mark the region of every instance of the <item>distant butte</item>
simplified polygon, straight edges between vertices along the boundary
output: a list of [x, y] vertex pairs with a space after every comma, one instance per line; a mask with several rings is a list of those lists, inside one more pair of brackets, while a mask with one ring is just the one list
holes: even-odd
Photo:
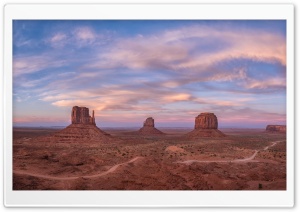
[[152, 117], [148, 117], [144, 122], [143, 126], [138, 132], [139, 134], [146, 135], [165, 135], [165, 133], [164, 133], [159, 130], [155, 128], [154, 119]]
[[89, 114], [89, 109], [85, 107], [81, 107], [75, 106], [72, 108], [71, 117], [71, 124], [64, 129], [54, 134], [54, 138], [59, 140], [62, 141], [95, 141], [106, 142], [114, 140], [109, 134], [103, 131], [96, 126], [94, 110], [91, 117]]
[[207, 113], [202, 113], [195, 118], [195, 125], [194, 130], [186, 134], [189, 137], [195, 138], [200, 137], [222, 137], [226, 136], [225, 134], [218, 130], [218, 121], [216, 116], [214, 113], [210, 113], [206, 112]]
[[273, 132], [286, 133], [286, 125], [267, 125], [266, 130], [268, 132]]

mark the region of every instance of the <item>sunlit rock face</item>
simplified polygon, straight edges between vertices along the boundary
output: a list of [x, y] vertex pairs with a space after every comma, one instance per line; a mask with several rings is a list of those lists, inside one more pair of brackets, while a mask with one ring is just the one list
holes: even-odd
[[218, 121], [217, 117], [214, 113], [206, 112], [204, 113], [202, 113], [195, 118], [195, 125], [194, 130], [186, 134], [189, 138], [195, 139], [203, 137], [222, 137], [226, 136], [224, 133], [219, 130], [218, 129]]
[[102, 142], [111, 142], [117, 140], [107, 133], [96, 126], [94, 110], [91, 117], [89, 114], [89, 108], [85, 107], [81, 107], [75, 106], [72, 108], [71, 115], [71, 124], [53, 135], [53, 139], [59, 141], [64, 141], [85, 142], [89, 142], [93, 141]]
[[213, 113], [202, 113], [196, 117], [195, 120], [195, 129], [218, 129], [218, 121], [216, 115]]
[[95, 121], [94, 112], [93, 110], [92, 118], [89, 114], [89, 108], [83, 107], [74, 106], [72, 109], [71, 118], [72, 125], [73, 124], [88, 124], [95, 125]]

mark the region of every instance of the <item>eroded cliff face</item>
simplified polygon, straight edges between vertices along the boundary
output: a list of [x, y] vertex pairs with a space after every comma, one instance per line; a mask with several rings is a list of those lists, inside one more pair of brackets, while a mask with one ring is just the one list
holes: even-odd
[[218, 121], [217, 116], [213, 113], [205, 112], [207, 113], [202, 113], [195, 118], [195, 125], [194, 130], [186, 134], [188, 137], [192, 138], [211, 137], [222, 137], [227, 136], [219, 130], [218, 129]]
[[147, 118], [144, 122], [143, 126], [146, 127], [155, 127], [154, 123], [154, 119], [152, 117], [148, 117], [150, 118]]
[[202, 113], [196, 117], [195, 120], [195, 129], [218, 129], [218, 121], [216, 115], [213, 113]]
[[271, 132], [277, 132], [286, 133], [286, 125], [267, 125], [266, 130], [266, 131]]
[[89, 114], [89, 108], [85, 107], [81, 107], [75, 106], [72, 108], [71, 117], [71, 124], [65, 128], [58, 132], [53, 135], [53, 138], [58, 141], [83, 141], [87, 142], [89, 141], [110, 142], [115, 140], [115, 139], [107, 133], [103, 131], [96, 126], [94, 110], [91, 117]]
[[94, 110], [92, 116], [92, 118], [89, 114], [89, 108], [83, 107], [74, 106], [72, 109], [71, 118], [72, 125], [73, 124], [87, 124], [96, 125], [95, 123]]
[[155, 128], [154, 119], [152, 117], [148, 117], [144, 122], [143, 126], [138, 132], [139, 134], [146, 135], [164, 135], [164, 133], [159, 130]]

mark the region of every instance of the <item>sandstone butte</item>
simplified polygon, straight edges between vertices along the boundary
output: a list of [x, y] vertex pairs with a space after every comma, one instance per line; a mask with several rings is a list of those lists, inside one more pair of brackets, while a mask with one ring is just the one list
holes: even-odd
[[215, 114], [206, 112], [207, 113], [202, 113], [195, 118], [195, 125], [194, 130], [186, 134], [187, 136], [192, 138], [205, 137], [223, 137], [226, 135], [225, 134], [218, 130], [218, 120]]
[[159, 130], [155, 128], [154, 119], [152, 117], [148, 117], [144, 122], [143, 126], [138, 132], [139, 134], [146, 135], [165, 135], [165, 133], [164, 133]]
[[286, 133], [286, 125], [267, 125], [266, 130], [268, 132], [273, 132]]
[[112, 136], [109, 134], [103, 131], [96, 126], [95, 118], [95, 114], [93, 110], [92, 116], [89, 115], [89, 109], [85, 107], [81, 107], [75, 106], [72, 108], [71, 117], [71, 124], [65, 128], [58, 132], [52, 136], [56, 139], [54, 140], [65, 141], [93, 141], [108, 142], [114, 140]]

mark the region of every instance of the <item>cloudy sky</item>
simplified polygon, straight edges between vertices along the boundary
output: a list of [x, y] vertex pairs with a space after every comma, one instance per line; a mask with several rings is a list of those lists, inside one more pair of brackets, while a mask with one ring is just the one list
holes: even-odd
[[264, 127], [268, 124], [286, 124], [286, 21], [155, 21], [26, 21], [18, 20], [13, 22], [13, 121], [15, 126], [67, 126], [70, 122], [70, 114], [73, 106], [85, 106], [95, 111], [97, 126], [104, 127], [140, 126], [147, 117], [152, 116], [155, 120], [156, 126], [167, 127], [193, 127], [195, 117], [202, 112], [212, 112], [217, 115], [220, 127], [245, 127], [249, 128]]

